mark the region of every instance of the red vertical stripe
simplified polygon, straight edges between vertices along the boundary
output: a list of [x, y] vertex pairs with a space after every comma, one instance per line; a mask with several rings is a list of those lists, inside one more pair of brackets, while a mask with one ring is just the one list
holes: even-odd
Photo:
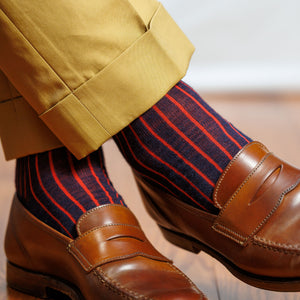
[[169, 144], [158, 135], [152, 129], [141, 116], [139, 119], [154, 137], [160, 141], [163, 144], [171, 151], [177, 155], [180, 158], [188, 165], [197, 173], [208, 183], [213, 187], [215, 186], [214, 182], [213, 182], [203, 173], [198, 169], [189, 161], [184, 157], [176, 150]]
[[29, 183], [30, 189], [32, 194], [35, 199], [44, 210], [46, 213], [50, 215], [52, 219], [58, 223], [68, 235], [72, 238], [72, 235], [70, 233], [56, 217], [43, 205], [37, 197], [33, 189], [31, 179], [31, 175], [30, 168], [29, 157], [28, 160], [28, 167]]
[[[170, 169], [185, 180], [186, 181], [196, 190], [208, 201], [212, 203], [213, 203], [211, 199], [208, 197], [194, 184], [180, 172], [171, 165], [164, 161], [147, 147], [144, 145], [136, 133], [133, 129], [131, 125], [129, 125], [129, 127], [143, 148], [152, 156], [157, 160], [168, 167]], [[200, 204], [193, 199], [193, 201], [199, 205]]]
[[86, 193], [89, 196], [96, 206], [99, 206], [99, 203], [91, 192], [83, 182], [79, 176], [76, 171], [73, 163], [72, 158], [69, 152], [67, 152], [68, 159], [69, 165], [71, 169], [72, 175], [73, 175], [75, 179], [83, 189]]
[[91, 163], [90, 157], [88, 155], [87, 159], [90, 170], [93, 176], [94, 177], [101, 188], [105, 193], [111, 203], [114, 203], [111, 197], [108, 192], [105, 188], [101, 183], [99, 179], [95, 173], [93, 167]]
[[[170, 190], [164, 185], [160, 182], [156, 180], [152, 177], [146, 175], [146, 174], [139, 171], [135, 168], [133, 171], [138, 173], [144, 177], [145, 177], [155, 182], [163, 188], [167, 190], [174, 196], [176, 196], [175, 193], [174, 193]], [[129, 160], [127, 155], [127, 151], [124, 150], [122, 143], [118, 135], [115, 135], [115, 137], [118, 141], [119, 142], [119, 146], [121, 149], [121, 153], [122, 151], [123, 155], [127, 157], [127, 160]], [[133, 153], [131, 147], [130, 150], [132, 154], [132, 156], [134, 156], [134, 159], [141, 165], [140, 161], [138, 161], [136, 157], [135, 157]], [[128, 147], [129, 147], [127, 140], [126, 140]], [[150, 167], [149, 169], [151, 170]]]
[[232, 155], [213, 137], [205, 128], [188, 113], [181, 104], [180, 104], [173, 98], [170, 95], [166, 94], [166, 97], [178, 107], [186, 116], [190, 121], [194, 123], [196, 127], [197, 127], [214, 143], [230, 160], [232, 159]]
[[71, 214], [67, 211], [53, 199], [53, 198], [48, 192], [44, 186], [42, 181], [41, 178], [38, 165], [38, 155], [36, 155], [35, 158], [35, 165], [37, 176], [40, 186], [41, 187], [43, 191], [52, 203], [66, 215], [68, 216], [71, 221], [72, 221], [75, 225], [76, 221]]
[[[176, 84], [176, 88], [185, 94], [197, 104], [201, 109], [215, 121], [227, 137], [240, 149], [243, 147], [229, 134], [217, 118], [212, 114], [202, 105], [191, 95], [189, 93], [182, 89], [177, 85]], [[190, 87], [183, 82], [181, 83], [185, 84], [189, 89]]]
[[178, 190], [191, 200], [194, 202], [203, 209], [206, 210], [207, 210], [204, 206], [197, 202], [187, 193], [175, 184], [165, 176], [162, 174], [152, 169], [144, 164], [137, 158], [132, 150], [126, 137], [123, 131], [121, 131], [123, 137], [133, 158], [137, 161], [136, 162], [144, 168], [148, 170], [152, 173], [156, 174], [160, 177], [163, 178], [176, 188]]
[[66, 196], [67, 197], [77, 206], [81, 209], [81, 210], [84, 214], [86, 211], [84, 207], [70, 194], [62, 184], [58, 178], [56, 174], [53, 162], [52, 153], [50, 150], [48, 153], [49, 158], [49, 162], [52, 175], [55, 181], [58, 186]]
[[153, 108], [162, 118], [165, 122], [187, 142], [199, 153], [209, 162], [215, 167], [218, 171], [223, 172], [223, 169], [210, 157], [201, 149], [190, 139], [184, 134], [167, 118], [157, 107], [158, 106], [153, 106]]

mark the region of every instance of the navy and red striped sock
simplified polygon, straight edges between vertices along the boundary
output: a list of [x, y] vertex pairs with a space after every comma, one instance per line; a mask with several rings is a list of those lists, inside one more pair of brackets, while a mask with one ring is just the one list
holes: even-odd
[[79, 217], [88, 210], [103, 204], [115, 203], [125, 205], [123, 199], [114, 188], [108, 177], [104, 164], [104, 160], [101, 148], [97, 151], [78, 161], [66, 148], [61, 148], [50, 151], [17, 159], [16, 176], [16, 186], [18, 197], [27, 209], [40, 220], [64, 234], [71, 237], [76, 237], [76, 232], [75, 225]]
[[188, 85], [181, 81], [175, 86], [155, 105], [149, 110], [116, 135], [114, 138], [120, 150], [133, 169], [147, 181], [174, 195], [180, 195], [180, 199], [190, 204], [210, 212], [217, 213], [217, 209], [212, 202], [212, 195], [216, 182], [230, 161], [241, 148], [252, 140], [242, 133], [218, 114]]

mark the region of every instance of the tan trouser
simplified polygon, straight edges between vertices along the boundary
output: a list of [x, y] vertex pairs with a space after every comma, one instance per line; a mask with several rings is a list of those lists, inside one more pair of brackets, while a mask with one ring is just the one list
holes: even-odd
[[0, 0], [0, 80], [0, 136], [7, 160], [56, 148], [64, 145], [79, 159], [96, 150], [107, 140], [156, 103], [186, 72], [194, 48], [160, 3], [155, 0], [32, 0]]

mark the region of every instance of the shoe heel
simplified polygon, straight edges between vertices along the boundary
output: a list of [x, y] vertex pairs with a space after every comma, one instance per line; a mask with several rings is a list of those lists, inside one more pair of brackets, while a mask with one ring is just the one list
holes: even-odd
[[28, 271], [14, 265], [7, 261], [7, 285], [12, 288], [21, 292], [37, 297], [44, 299], [47, 299], [48, 297], [46, 289], [47, 285], [44, 276], [34, 273]]
[[183, 249], [191, 252], [197, 254], [202, 250], [199, 244], [194, 241], [190, 238], [184, 235], [170, 230], [160, 226], [159, 227], [164, 237], [171, 243]]
[[32, 272], [24, 269], [8, 262], [7, 263], [7, 285], [11, 288], [21, 292], [38, 298], [45, 299], [67, 299], [78, 300], [82, 299], [80, 295], [68, 285], [51, 277], [45, 275]]

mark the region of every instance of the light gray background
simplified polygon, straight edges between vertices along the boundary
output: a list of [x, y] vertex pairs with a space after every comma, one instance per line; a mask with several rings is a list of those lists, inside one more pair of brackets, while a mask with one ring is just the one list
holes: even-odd
[[254, 0], [250, 1], [242, 0], [160, 0], [196, 47], [196, 51], [193, 56], [190, 68], [185, 80], [192, 84], [195, 88], [205, 91], [237, 91], [254, 90], [273, 91], [300, 90], [300, 0]]

